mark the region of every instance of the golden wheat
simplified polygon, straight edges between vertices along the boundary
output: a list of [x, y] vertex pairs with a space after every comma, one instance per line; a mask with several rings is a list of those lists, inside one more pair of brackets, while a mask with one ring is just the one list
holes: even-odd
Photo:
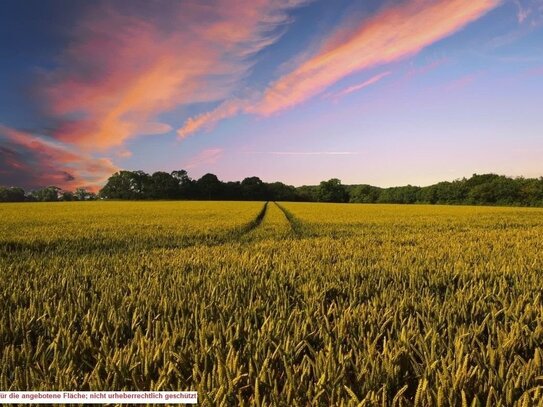
[[6, 204], [0, 208], [0, 390], [197, 390], [202, 405], [355, 406], [461, 406], [543, 406], [543, 209], [332, 204], [208, 202], [83, 202], [43, 204]]

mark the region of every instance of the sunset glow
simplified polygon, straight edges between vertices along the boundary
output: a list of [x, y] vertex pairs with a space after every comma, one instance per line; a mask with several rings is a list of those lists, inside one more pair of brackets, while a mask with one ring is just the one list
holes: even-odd
[[367, 183], [383, 186], [409, 184], [424, 185], [441, 180], [450, 180], [480, 172], [493, 172], [511, 176], [543, 176], [541, 157], [543, 150], [543, 0], [410, 0], [379, 2], [304, 0], [110, 1], [91, 2], [55, 0], [29, 3], [10, 0], [0, 3], [1, 50], [0, 101], [0, 185], [34, 188], [53, 184], [66, 189], [82, 186], [97, 190], [112, 172], [122, 169], [156, 171], [187, 169], [194, 178], [211, 171], [225, 181], [252, 176], [301, 186], [337, 176], [345, 183]]

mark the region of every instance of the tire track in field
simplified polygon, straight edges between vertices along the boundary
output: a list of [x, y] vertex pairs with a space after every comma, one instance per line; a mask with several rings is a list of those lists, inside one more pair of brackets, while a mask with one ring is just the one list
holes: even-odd
[[269, 202], [270, 201], [266, 201], [261, 210], [255, 218], [250, 222], [241, 228], [235, 237], [237, 239], [238, 239], [254, 230], [255, 229], [260, 226], [266, 215]]
[[[266, 216], [268, 209], [269, 201], [266, 201], [254, 219], [238, 228], [231, 230], [225, 234], [218, 235], [213, 238], [210, 242], [204, 243], [208, 247], [224, 245], [225, 244], [237, 242], [241, 242], [255, 230], [260, 227]], [[187, 247], [195, 246], [198, 244], [187, 246]]]
[[[97, 253], [106, 253], [112, 255], [122, 251], [124, 252], [162, 249], [171, 250], [184, 249], [197, 246], [205, 246], [209, 247], [218, 246], [230, 243], [251, 241], [253, 238], [252, 233], [260, 227], [266, 216], [270, 203], [266, 201], [256, 216], [247, 223], [215, 235], [205, 236], [197, 236], [158, 242], [138, 242], [102, 240], [94, 237], [71, 240], [63, 240], [48, 242], [34, 242], [30, 243], [13, 241], [0, 242], [0, 256], [10, 256], [15, 258], [22, 255], [32, 256], [39, 255], [47, 255], [56, 256], [61, 254], [66, 255], [91, 255]], [[284, 212], [282, 208], [278, 205], [280, 209]]]
[[266, 215], [269, 202], [266, 201], [254, 219], [247, 223], [219, 234], [208, 236], [197, 236], [193, 238], [147, 244], [135, 245], [130, 242], [103, 240], [85, 237], [85, 238], [73, 240], [62, 240], [50, 242], [34, 242], [30, 243], [13, 241], [8, 241], [0, 242], [0, 255], [12, 256], [13, 257], [23, 255], [60, 255], [58, 254], [71, 255], [77, 252], [77, 255], [87, 255], [97, 253], [107, 253], [112, 255], [121, 251], [135, 251], [161, 249], [183, 249], [198, 246], [205, 246], [210, 247], [217, 246], [233, 242], [239, 242], [247, 235], [259, 227], [263, 221]]
[[274, 203], [282, 212], [289, 223], [290, 227], [291, 227], [292, 231], [296, 237], [301, 237], [304, 233], [303, 231], [304, 227], [301, 221], [296, 218], [293, 214], [281, 205], [274, 201]]

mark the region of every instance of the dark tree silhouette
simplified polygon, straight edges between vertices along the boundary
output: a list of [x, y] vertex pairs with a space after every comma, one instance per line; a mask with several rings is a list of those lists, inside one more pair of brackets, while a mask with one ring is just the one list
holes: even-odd
[[0, 187], [0, 202], [21, 202], [25, 201], [25, 192], [22, 188], [14, 187], [7, 188], [3, 187]]
[[32, 194], [37, 201], [46, 202], [52, 202], [60, 200], [62, 196], [62, 191], [59, 187], [53, 186], [48, 187], [44, 188], [33, 191]]
[[336, 178], [333, 178], [327, 181], [322, 181], [319, 186], [318, 193], [318, 200], [321, 202], [348, 202], [348, 196], [346, 188], [342, 185], [340, 180]]
[[200, 178], [196, 182], [199, 197], [205, 199], [221, 199], [223, 191], [222, 184], [221, 182], [215, 174], [207, 173]]
[[266, 186], [259, 177], [254, 176], [245, 178], [241, 183], [241, 192], [243, 200], [267, 200], [268, 196]]
[[[441, 182], [426, 187], [410, 186], [381, 188], [365, 184], [359, 185], [344, 185], [336, 178], [321, 182], [320, 185], [293, 187], [279, 182], [267, 183], [255, 176], [246, 178], [242, 181], [221, 182], [216, 175], [210, 173], [206, 174], [196, 181], [191, 179], [185, 170], [177, 170], [169, 174], [165, 172], [156, 172], [150, 175], [142, 171], [120, 171], [112, 175], [99, 193], [99, 198], [106, 199], [139, 200], [144, 199], [175, 199], [305, 201], [369, 203], [388, 203], [409, 204], [414, 203], [447, 204], [501, 205], [518, 206], [543, 206], [543, 178], [513, 178], [492, 174], [474, 175], [468, 179], [464, 178], [449, 182]], [[73, 193], [51, 186], [26, 193], [23, 189], [15, 187], [0, 187], [0, 202], [75, 200], [86, 200], [97, 199], [96, 195], [80, 187]]]

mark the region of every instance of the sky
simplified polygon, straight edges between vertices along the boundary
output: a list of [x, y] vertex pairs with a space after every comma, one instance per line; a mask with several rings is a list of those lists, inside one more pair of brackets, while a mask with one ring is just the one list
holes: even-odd
[[345, 184], [366, 183], [379, 186], [424, 185], [490, 172], [511, 176], [543, 177], [543, 0], [178, 0], [162, 1], [2, 0], [0, 4], [0, 185], [31, 189], [52, 185], [67, 189], [82, 187], [98, 190], [112, 173], [124, 169], [150, 172], [186, 169], [195, 180], [210, 171], [226, 182], [256, 175], [266, 182], [279, 181], [298, 186], [337, 177]]

